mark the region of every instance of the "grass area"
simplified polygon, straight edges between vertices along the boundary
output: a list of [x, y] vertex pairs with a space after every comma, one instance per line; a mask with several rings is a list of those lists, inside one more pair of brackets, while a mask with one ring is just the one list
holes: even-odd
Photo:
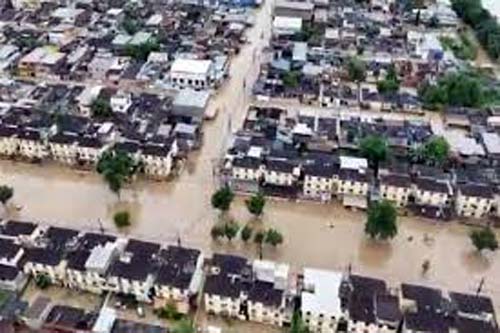
[[463, 60], [474, 60], [477, 55], [477, 48], [475, 44], [468, 35], [467, 32], [462, 31], [459, 34], [458, 38], [453, 38], [448, 36], [444, 36], [440, 37], [440, 41], [443, 46], [445, 50], [451, 50], [456, 58]]

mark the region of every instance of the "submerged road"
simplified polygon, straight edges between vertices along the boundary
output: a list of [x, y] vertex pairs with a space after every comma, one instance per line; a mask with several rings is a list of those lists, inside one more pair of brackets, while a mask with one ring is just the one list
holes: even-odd
[[[210, 197], [214, 189], [213, 164], [225, 151], [230, 133], [241, 125], [250, 96], [250, 89], [258, 73], [261, 51], [271, 36], [271, 0], [257, 11], [255, 24], [247, 33], [249, 42], [232, 61], [229, 79], [212, 100], [210, 107], [222, 110], [216, 119], [204, 125], [204, 143], [200, 151], [190, 157], [181, 175], [175, 181], [168, 183], [140, 182], [123, 191], [120, 201], [109, 190], [98, 175], [50, 165], [35, 166], [5, 161], [0, 163], [0, 182], [12, 185], [15, 189], [13, 204], [20, 206], [21, 210], [11, 212], [13, 218], [31, 220], [76, 228], [98, 230], [101, 223], [107, 231], [115, 232], [111, 217], [118, 209], [127, 209], [132, 213], [134, 224], [127, 232], [135, 236], [158, 241], [175, 242], [179, 237], [183, 244], [202, 248], [208, 252], [219, 251], [255, 256], [256, 250], [253, 245], [243, 245], [239, 242], [214, 244], [208, 233], [219, 215], [210, 207]], [[494, 297], [497, 307], [500, 303], [500, 263], [499, 254], [477, 255], [470, 244], [467, 228], [456, 224], [443, 225], [413, 218], [401, 218], [398, 236], [390, 243], [372, 243], [364, 237], [365, 214], [346, 210], [336, 204], [327, 205], [304, 203], [276, 202], [269, 202], [262, 221], [252, 222], [256, 227], [273, 226], [283, 231], [285, 242], [279, 249], [265, 248], [264, 257], [289, 262], [297, 266], [311, 266], [345, 271], [350, 264], [354, 272], [382, 277], [393, 283], [404, 281], [434, 285], [474, 293], [481, 279], [485, 278], [484, 293]], [[242, 199], [237, 199], [229, 214], [242, 225], [251, 220]], [[422, 262], [430, 260], [430, 268], [426, 276], [422, 275]]]

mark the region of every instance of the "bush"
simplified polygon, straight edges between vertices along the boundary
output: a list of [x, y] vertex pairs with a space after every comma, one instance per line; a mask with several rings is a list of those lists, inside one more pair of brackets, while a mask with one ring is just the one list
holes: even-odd
[[40, 274], [36, 276], [35, 277], [35, 283], [37, 286], [39, 288], [43, 290], [48, 288], [52, 283], [52, 282], [49, 276], [45, 274]]
[[127, 211], [121, 211], [114, 214], [114, 222], [117, 228], [122, 228], [127, 227], [131, 225], [130, 216], [129, 212]]
[[253, 230], [249, 225], [245, 225], [241, 232], [241, 238], [244, 243], [248, 242], [252, 236], [253, 232]]

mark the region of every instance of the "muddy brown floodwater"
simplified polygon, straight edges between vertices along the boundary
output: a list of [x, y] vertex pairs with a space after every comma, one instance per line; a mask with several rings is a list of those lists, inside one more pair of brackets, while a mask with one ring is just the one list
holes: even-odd
[[[220, 157], [226, 145], [230, 122], [234, 130], [240, 125], [243, 118], [246, 104], [250, 101], [249, 92], [243, 90], [243, 79], [248, 89], [256, 77], [260, 56], [253, 60], [252, 54], [263, 47], [270, 33], [270, 1], [259, 11], [255, 25], [249, 34], [249, 43], [233, 61], [230, 78], [209, 106], [222, 109], [217, 119], [205, 126], [205, 142], [200, 152], [192, 156], [178, 179], [169, 183], [138, 182], [123, 191], [120, 200], [111, 193], [97, 174], [78, 172], [52, 165], [35, 166], [5, 161], [0, 163], [0, 182], [12, 185], [16, 189], [12, 205], [20, 210], [10, 209], [12, 217], [83, 229], [99, 229], [99, 219], [106, 230], [115, 231], [111, 217], [116, 210], [126, 208], [132, 212], [134, 222], [128, 233], [153, 240], [173, 242], [179, 237], [185, 245], [199, 247], [208, 251], [219, 251], [256, 256], [256, 249], [251, 245], [244, 246], [239, 242], [213, 244], [209, 236], [209, 230], [219, 215], [210, 208], [210, 197], [214, 187], [212, 169], [215, 159]], [[326, 205], [277, 201], [269, 203], [262, 221], [252, 223], [268, 227], [273, 225], [284, 233], [285, 243], [278, 249], [264, 248], [264, 257], [289, 262], [295, 265], [344, 270], [351, 264], [353, 272], [382, 277], [393, 283], [402, 281], [424, 283], [461, 291], [474, 292], [481, 279], [485, 278], [484, 293], [489, 294], [500, 304], [500, 265], [498, 254], [490, 254], [482, 257], [475, 254], [467, 236], [468, 229], [457, 224], [439, 225], [432, 222], [413, 218], [401, 218], [399, 235], [390, 243], [379, 244], [368, 241], [363, 235], [364, 214], [346, 210], [334, 204]], [[231, 215], [242, 224], [251, 220], [240, 197], [233, 205]], [[422, 276], [422, 262], [430, 260], [430, 269], [426, 276]], [[264, 39], [259, 37], [264, 30]]]

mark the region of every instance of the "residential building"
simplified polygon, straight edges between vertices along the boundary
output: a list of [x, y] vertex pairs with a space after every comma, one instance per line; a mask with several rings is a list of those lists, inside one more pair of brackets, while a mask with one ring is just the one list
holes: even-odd
[[85, 136], [80, 136], [76, 139], [78, 143], [76, 147], [76, 160], [79, 165], [87, 165], [91, 166], [95, 165], [98, 161], [100, 156], [105, 149], [105, 147], [101, 141], [97, 137]]
[[24, 249], [19, 245], [13, 242], [15, 240], [0, 238], [0, 288], [16, 292], [21, 290], [27, 282], [27, 279], [20, 268], [21, 260], [24, 255]]
[[109, 270], [107, 277], [107, 285], [109, 290], [114, 292], [127, 294], [135, 296], [138, 301], [150, 303], [154, 294], [154, 278], [155, 268], [153, 264], [157, 258], [158, 253], [160, 249], [160, 245], [158, 244], [131, 239], [128, 242], [123, 252], [120, 256], [119, 260], [114, 261]]
[[314, 3], [307, 1], [296, 1], [284, 0], [280, 0], [275, 3], [274, 9], [274, 15], [278, 17], [280, 16], [287, 17], [298, 18], [302, 19], [306, 21], [311, 21], [314, 11]]
[[58, 133], [48, 139], [48, 145], [52, 159], [61, 163], [71, 165], [75, 165], [77, 158], [77, 136], [72, 134]]
[[482, 218], [491, 212], [495, 200], [494, 197], [494, 190], [492, 186], [484, 184], [466, 183], [457, 186], [456, 207], [456, 211], [459, 216], [478, 218]]
[[261, 160], [256, 158], [245, 156], [247, 157], [236, 157], [232, 160], [231, 169], [231, 175], [233, 179], [239, 181], [243, 181], [260, 182], [263, 178], [264, 172]]
[[264, 175], [264, 182], [267, 184], [281, 186], [291, 186], [295, 183], [297, 179], [300, 174], [300, 169], [290, 161], [286, 160], [272, 159], [268, 159], [265, 164]]
[[309, 165], [305, 165], [303, 169], [304, 179], [303, 193], [306, 198], [310, 198], [326, 202], [330, 201], [334, 192], [336, 195], [338, 188], [339, 165], [333, 163], [325, 165], [316, 163]]
[[18, 141], [16, 137], [17, 132], [17, 127], [7, 126], [0, 126], [0, 154], [6, 157], [11, 157], [15, 155], [18, 151], [19, 146]]
[[272, 27], [274, 35], [278, 37], [283, 36], [291, 36], [300, 33], [302, 30], [302, 19], [294, 17], [276, 16], [273, 21], [273, 25]]
[[341, 305], [340, 290], [343, 278], [340, 272], [329, 271], [309, 268], [305, 268], [303, 274], [303, 289], [301, 292], [301, 307], [300, 309], [302, 317], [309, 331], [314, 332], [329, 333], [333, 333], [337, 332], [339, 322], [343, 322], [346, 317], [346, 313], [342, 310]]
[[448, 206], [450, 205], [451, 199], [453, 192], [451, 186], [448, 181], [443, 181], [425, 177], [418, 177], [415, 182], [413, 194], [414, 198], [414, 202], [421, 205], [428, 205], [437, 207]]
[[346, 306], [348, 313], [348, 332], [359, 333], [363, 333], [367, 332], [374, 333], [396, 333], [400, 325], [402, 319], [402, 315], [398, 295], [390, 295], [385, 281], [368, 277], [354, 275], [350, 275], [347, 279], [346, 283], [347, 295]]
[[19, 76], [26, 77], [37, 77], [46, 78], [56, 76], [56, 69], [63, 65], [66, 58], [66, 54], [54, 50], [48, 47], [37, 47], [19, 60], [17, 70]]
[[204, 290], [204, 299], [205, 309], [209, 313], [242, 320], [248, 320], [280, 326], [291, 318], [291, 311], [287, 311], [285, 294], [288, 288], [288, 266], [267, 261], [256, 261], [252, 264], [245, 258], [229, 255], [215, 254], [209, 263]]
[[204, 287], [204, 303], [206, 311], [210, 314], [220, 315], [226, 317], [246, 320], [242, 308], [242, 292], [245, 291], [243, 282], [249, 280], [251, 277], [252, 268], [248, 263], [246, 258], [236, 256], [226, 255], [214, 254], [208, 265]]
[[25, 129], [23, 130], [19, 130], [15, 138], [18, 145], [18, 154], [23, 157], [27, 159], [36, 161], [42, 160], [49, 155], [49, 151], [39, 131], [31, 129]]
[[405, 207], [408, 203], [409, 198], [412, 192], [412, 184], [410, 176], [395, 174], [390, 174], [388, 175], [384, 175], [380, 177], [380, 194], [381, 198], [393, 202], [396, 206], [401, 207]]
[[144, 166], [144, 172], [146, 175], [154, 178], [163, 179], [167, 178], [171, 174], [174, 163], [174, 159], [178, 152], [177, 142], [175, 139], [165, 143], [157, 144], [150, 143], [142, 146], [141, 149], [141, 154], [140, 158]]
[[107, 290], [106, 279], [106, 274], [112, 263], [119, 255], [121, 249], [120, 244], [115, 237], [101, 234], [89, 233], [85, 233], [79, 240], [79, 244], [77, 248], [69, 253], [67, 258], [65, 286], [74, 289], [100, 294]]
[[160, 267], [157, 274], [154, 286], [155, 290], [155, 300], [167, 303], [175, 304], [177, 310], [181, 313], [187, 314], [191, 308], [191, 304], [195, 302], [196, 297], [201, 287], [203, 276], [203, 254], [198, 250], [174, 246], [170, 246], [166, 249], [162, 249], [159, 254]]
[[189, 87], [201, 89], [209, 89], [214, 83], [214, 70], [212, 60], [184, 59], [176, 59], [173, 63], [170, 70], [170, 80], [175, 86], [184, 87]]

